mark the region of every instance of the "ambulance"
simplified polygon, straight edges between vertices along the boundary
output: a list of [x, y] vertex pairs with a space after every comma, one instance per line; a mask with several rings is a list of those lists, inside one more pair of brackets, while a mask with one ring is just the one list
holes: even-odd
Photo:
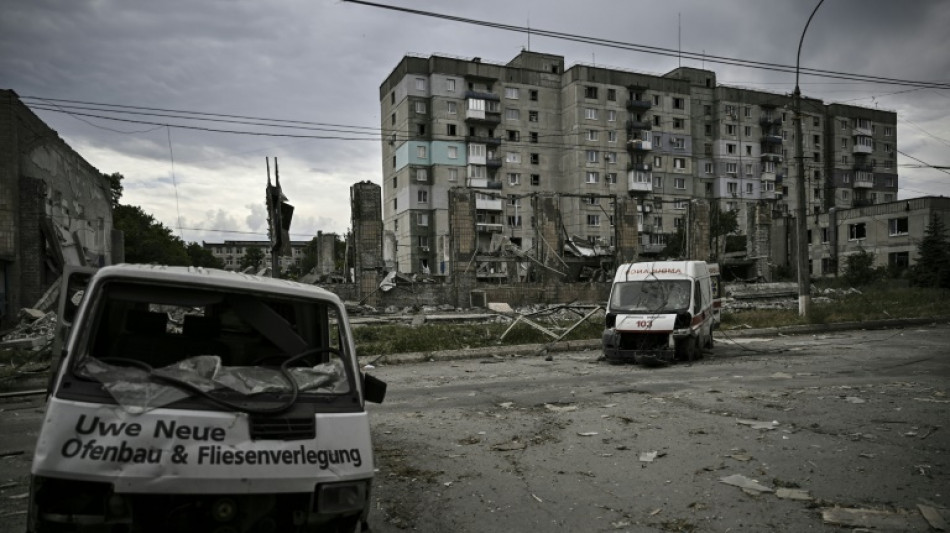
[[707, 264], [702, 261], [660, 261], [622, 264], [616, 271], [607, 307], [605, 328], [602, 339], [605, 359], [612, 363], [633, 362], [643, 364], [669, 364], [678, 359], [690, 361], [700, 357], [704, 348], [711, 348], [713, 344], [714, 312], [712, 282]]
[[[386, 384], [360, 371], [346, 310], [337, 296], [315, 286], [212, 269], [120, 264], [100, 269], [91, 276], [66, 275], [61, 297], [79, 305], [60, 316], [68, 334], [56, 333], [62, 349], [57, 355], [44, 417], [32, 464], [28, 525], [29, 532], [255, 532], [360, 531], [366, 523], [375, 468], [366, 403], [383, 401]], [[71, 285], [78, 279], [89, 283], [79, 289]]]

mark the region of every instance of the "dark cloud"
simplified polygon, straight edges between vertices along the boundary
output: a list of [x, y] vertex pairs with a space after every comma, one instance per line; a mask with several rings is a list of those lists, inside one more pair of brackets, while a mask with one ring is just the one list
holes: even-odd
[[[505, 63], [524, 48], [564, 55], [568, 64], [583, 62], [661, 75], [677, 66], [680, 59], [569, 42], [387, 11], [336, 0], [267, 2], [237, 1], [226, 2], [85, 0], [6, 1], [0, 21], [0, 84], [24, 95], [368, 127], [379, 127], [379, 86], [405, 53], [439, 53]], [[260, 231], [266, 156], [279, 156], [282, 182], [296, 207], [295, 221], [315, 225], [312, 230], [344, 232], [349, 220], [347, 186], [360, 180], [380, 181], [380, 142], [256, 137], [174, 129], [159, 128], [37, 110], [41, 116], [100, 170], [125, 174], [128, 198], [170, 225], [180, 218], [209, 229]], [[687, 51], [793, 65], [800, 35], [815, 2], [740, 0], [675, 0], [659, 3], [601, 0], [583, 3], [560, 0], [485, 1], [407, 5], [461, 16]], [[881, 0], [834, 0], [823, 3], [809, 28], [802, 51], [802, 66], [908, 79], [948, 81], [950, 54], [945, 53], [950, 4], [942, 0], [899, 2]], [[800, 84], [807, 96], [898, 111], [900, 149], [936, 164], [946, 165], [948, 92], [928, 90], [892, 95], [903, 88], [807, 77]], [[722, 82], [782, 93], [792, 92], [794, 75], [684, 60], [684, 65], [714, 69]], [[934, 170], [905, 169], [901, 180], [929, 193], [950, 193]], [[218, 123], [211, 127], [240, 130], [251, 127]], [[307, 132], [339, 137], [354, 136], [331, 132]], [[172, 154], [178, 188], [171, 181]]]

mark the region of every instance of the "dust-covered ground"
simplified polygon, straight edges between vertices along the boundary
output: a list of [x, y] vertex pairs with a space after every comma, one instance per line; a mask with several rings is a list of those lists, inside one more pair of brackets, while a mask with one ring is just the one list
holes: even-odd
[[[920, 506], [946, 521], [950, 502], [950, 398], [947, 393], [950, 370], [950, 326], [767, 338], [722, 339], [699, 363], [662, 368], [613, 366], [597, 361], [598, 352], [554, 354], [552, 361], [529, 356], [376, 368], [372, 373], [389, 382], [390, 395], [384, 405], [371, 407], [378, 466], [371, 523], [376, 531], [768, 531], [839, 531], [863, 524], [879, 530], [929, 531]], [[744, 489], [723, 481], [751, 485]]]

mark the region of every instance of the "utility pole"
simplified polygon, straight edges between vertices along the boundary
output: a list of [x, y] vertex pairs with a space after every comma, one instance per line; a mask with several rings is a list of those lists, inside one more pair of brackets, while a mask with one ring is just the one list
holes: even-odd
[[793, 98], [794, 98], [795, 144], [798, 180], [796, 220], [797, 224], [797, 264], [799, 304], [799, 315], [807, 318], [810, 308], [810, 290], [809, 255], [807, 233], [807, 213], [803, 148], [803, 131], [801, 107], [801, 94], [799, 83], [801, 50], [805, 34], [812, 19], [824, 0], [819, 0], [808, 19], [801, 35], [796, 58], [796, 80]]

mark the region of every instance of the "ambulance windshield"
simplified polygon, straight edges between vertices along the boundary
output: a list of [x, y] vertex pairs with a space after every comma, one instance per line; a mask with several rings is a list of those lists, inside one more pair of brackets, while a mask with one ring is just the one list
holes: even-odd
[[667, 280], [651, 279], [643, 281], [620, 282], [615, 284], [612, 291], [610, 305], [612, 311], [634, 313], [672, 313], [689, 309], [691, 289], [691, 280]]

